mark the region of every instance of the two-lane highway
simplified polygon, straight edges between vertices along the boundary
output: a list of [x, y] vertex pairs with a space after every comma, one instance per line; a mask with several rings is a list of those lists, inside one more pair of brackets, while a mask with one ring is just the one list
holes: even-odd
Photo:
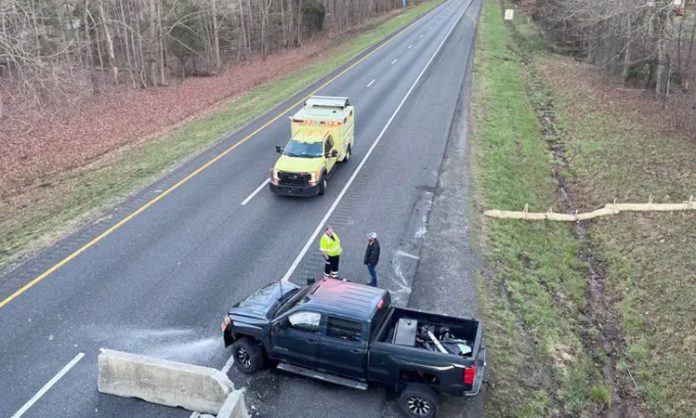
[[[185, 411], [101, 395], [96, 392], [96, 357], [101, 346], [222, 368], [230, 354], [223, 350], [217, 328], [222, 314], [232, 303], [266, 283], [287, 276], [298, 282], [317, 272], [315, 232], [326, 222], [335, 224], [345, 246], [341, 275], [361, 282], [368, 278], [360, 261], [367, 231], [378, 230], [385, 252], [379, 269], [381, 285], [406, 295], [401, 258], [417, 259], [419, 255], [408, 252], [424, 227], [422, 208], [434, 189], [458, 95], [466, 73], [480, 4], [471, 0], [450, 0], [347, 68], [307, 91], [242, 129], [113, 212], [110, 220], [92, 225], [3, 278], [0, 284], [0, 301], [7, 301], [0, 310], [0, 416], [55, 417], [111, 416], [188, 416]], [[356, 144], [351, 161], [340, 167], [330, 181], [327, 195], [310, 199], [292, 199], [271, 195], [265, 186], [269, 169], [277, 157], [272, 148], [289, 140], [288, 116], [298, 108], [290, 105], [319, 87], [317, 94], [348, 96], [356, 107]], [[276, 387], [272, 404], [258, 406], [266, 416], [373, 416], [383, 409], [384, 391], [357, 392], [284, 376], [293, 388]], [[267, 372], [251, 385], [263, 392], [279, 382], [275, 374]], [[45, 276], [40, 274], [68, 256], [68, 260]], [[310, 414], [308, 405], [295, 398], [319, 401]], [[33, 285], [15, 293], [37, 276]]]

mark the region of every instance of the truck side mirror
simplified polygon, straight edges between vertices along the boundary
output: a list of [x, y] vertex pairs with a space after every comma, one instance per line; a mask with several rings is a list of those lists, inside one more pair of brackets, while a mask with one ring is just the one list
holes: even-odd
[[338, 151], [334, 149], [334, 150], [331, 151], [330, 156], [333, 157], [337, 157], [338, 155]]
[[275, 147], [275, 151], [280, 154], [281, 152], [282, 154], [283, 150], [281, 146], [280, 145], [276, 145]]

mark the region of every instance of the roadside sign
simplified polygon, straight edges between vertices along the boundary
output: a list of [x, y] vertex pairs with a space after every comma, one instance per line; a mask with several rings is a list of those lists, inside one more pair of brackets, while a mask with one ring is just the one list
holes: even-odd
[[514, 9], [507, 9], [505, 10], [504, 19], [505, 21], [509, 21], [513, 20]]

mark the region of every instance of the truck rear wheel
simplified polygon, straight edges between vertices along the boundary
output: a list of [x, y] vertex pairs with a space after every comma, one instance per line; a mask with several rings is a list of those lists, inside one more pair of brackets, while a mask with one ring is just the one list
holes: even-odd
[[432, 418], [437, 415], [438, 405], [437, 394], [429, 386], [418, 384], [410, 384], [402, 390], [399, 399], [399, 404], [402, 410], [408, 417], [415, 418]]
[[264, 355], [258, 343], [246, 337], [242, 337], [233, 344], [234, 363], [238, 370], [246, 374], [252, 374], [264, 366]]
[[346, 150], [345, 156], [341, 162], [343, 163], [347, 163], [349, 160], [351, 156], [352, 150], [350, 145], [349, 145]]

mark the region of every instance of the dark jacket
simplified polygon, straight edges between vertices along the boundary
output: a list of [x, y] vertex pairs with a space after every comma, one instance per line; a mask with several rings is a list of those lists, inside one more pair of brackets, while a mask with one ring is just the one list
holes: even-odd
[[371, 243], [368, 243], [365, 253], [364, 258], [364, 265], [375, 265], [378, 263], [380, 254], [380, 246], [378, 240], [374, 239]]

